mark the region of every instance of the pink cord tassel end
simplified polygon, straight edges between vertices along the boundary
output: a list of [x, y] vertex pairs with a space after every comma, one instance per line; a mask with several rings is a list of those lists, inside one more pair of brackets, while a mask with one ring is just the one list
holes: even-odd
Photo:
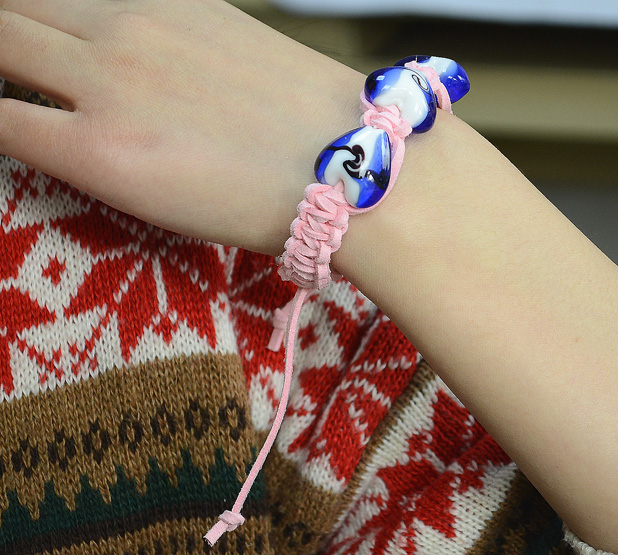
[[245, 522], [245, 518], [241, 514], [226, 510], [225, 512], [220, 515], [218, 521], [209, 531], [203, 538], [210, 544], [211, 548], [225, 532], [233, 531], [234, 530]]

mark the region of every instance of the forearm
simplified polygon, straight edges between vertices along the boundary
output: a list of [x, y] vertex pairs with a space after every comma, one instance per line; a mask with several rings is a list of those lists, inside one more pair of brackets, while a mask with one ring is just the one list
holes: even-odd
[[[164, 0], [146, 2], [82, 3], [77, 11], [67, 1], [53, 9], [45, 2], [0, 2], [0, 75], [55, 99], [65, 110], [55, 110], [0, 98], [0, 151], [68, 182], [118, 208], [160, 226], [208, 240], [280, 255], [299, 199], [312, 178], [313, 161], [321, 148], [335, 137], [359, 125], [359, 95], [364, 77], [282, 36], [222, 2], [178, 2], [172, 11]], [[596, 525], [617, 522], [618, 484], [613, 472], [618, 432], [616, 363], [617, 271], [495, 151], [457, 119], [442, 113], [431, 132], [409, 139], [407, 159], [395, 190], [377, 210], [354, 218], [333, 263], [395, 321], [463, 401], [515, 459], [576, 532], [601, 547], [613, 549], [611, 530]]]
[[618, 476], [615, 471], [618, 454], [618, 270], [503, 157], [493, 147], [458, 119], [442, 113], [432, 132], [408, 140], [408, 151], [399, 182], [385, 203], [374, 211], [352, 219], [341, 250], [333, 257], [335, 266], [383, 309], [404, 332], [456, 394], [507, 451], [572, 529], [595, 547], [618, 552]]

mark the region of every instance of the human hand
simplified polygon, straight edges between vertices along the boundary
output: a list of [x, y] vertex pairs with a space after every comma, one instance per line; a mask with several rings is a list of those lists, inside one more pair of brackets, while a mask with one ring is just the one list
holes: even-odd
[[13, 82], [42, 93], [60, 104], [61, 110], [29, 104], [12, 99], [0, 99], [0, 151], [66, 181], [109, 204], [162, 227], [204, 239], [273, 254], [280, 253], [305, 186], [311, 182], [314, 157], [328, 141], [358, 122], [358, 92], [363, 84], [361, 75], [287, 38], [220, 0], [145, 1], [127, 0], [0, 0], [0, 74]]

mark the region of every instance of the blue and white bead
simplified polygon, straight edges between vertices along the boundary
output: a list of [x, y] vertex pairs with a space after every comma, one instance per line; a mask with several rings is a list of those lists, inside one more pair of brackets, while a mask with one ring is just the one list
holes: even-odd
[[376, 204], [384, 195], [390, 180], [391, 166], [391, 144], [387, 133], [383, 130], [367, 126], [351, 131], [335, 140], [321, 151], [315, 163], [315, 174], [319, 183], [335, 186], [342, 180], [344, 184], [344, 193], [348, 203], [357, 208], [367, 208]]
[[368, 101], [377, 106], [387, 106], [394, 105], [398, 107], [402, 117], [410, 123], [414, 132], [424, 132], [429, 130], [434, 124], [437, 108], [437, 103], [435, 95], [425, 76], [419, 71], [402, 67], [390, 67], [377, 70], [369, 75], [365, 84], [365, 95]]
[[410, 56], [398, 61], [394, 66], [403, 66], [410, 62], [415, 62], [421, 65], [425, 65], [435, 70], [440, 80], [447, 90], [452, 104], [469, 92], [470, 88], [470, 84], [469, 79], [463, 67], [451, 59], [433, 56], [428, 56], [416, 55]]

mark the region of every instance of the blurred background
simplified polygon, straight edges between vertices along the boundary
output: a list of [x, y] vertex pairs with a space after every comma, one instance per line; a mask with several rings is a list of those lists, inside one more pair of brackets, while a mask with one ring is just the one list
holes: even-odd
[[366, 74], [410, 54], [431, 54], [454, 58], [465, 67], [472, 84], [471, 93], [455, 105], [456, 113], [491, 141], [564, 213], [600, 248], [618, 264], [618, 0], [231, 0], [232, 4], [283, 33]]

